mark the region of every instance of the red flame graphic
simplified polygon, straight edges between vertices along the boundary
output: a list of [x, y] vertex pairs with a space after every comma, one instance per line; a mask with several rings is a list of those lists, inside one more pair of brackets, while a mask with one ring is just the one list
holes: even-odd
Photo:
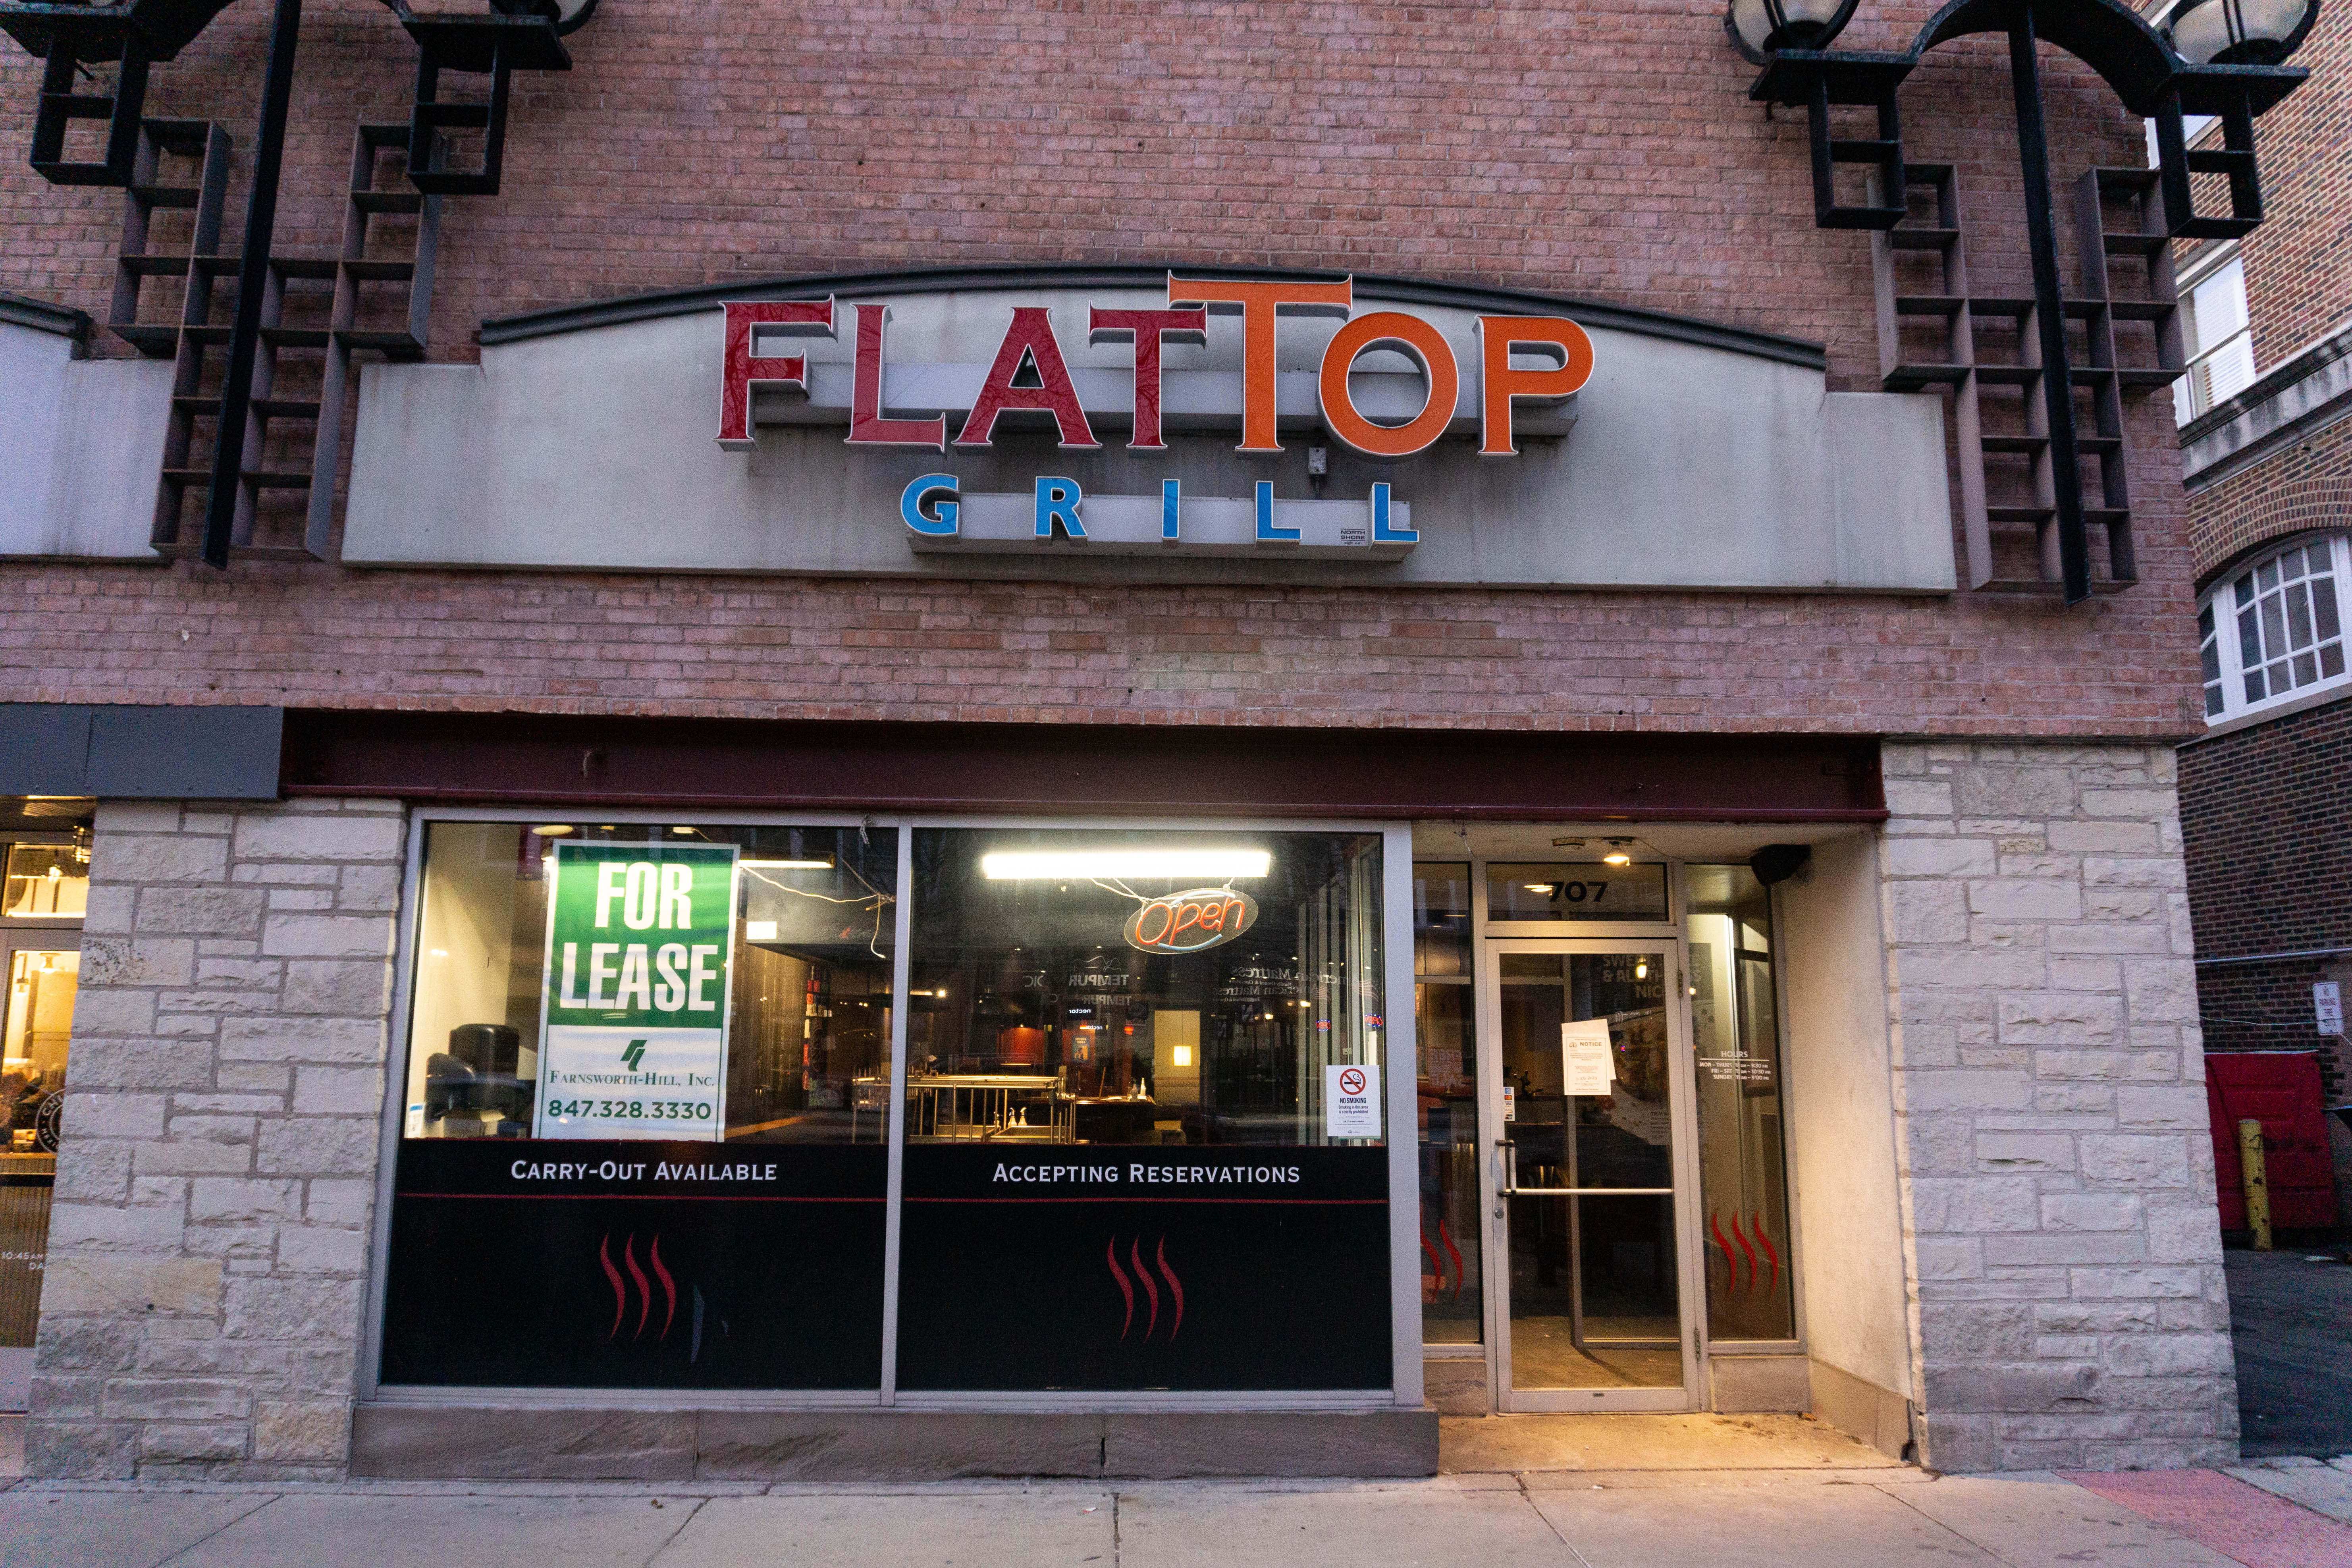
[[645, 1329], [650, 1308], [650, 1287], [642, 1268], [634, 1256], [634, 1237], [633, 1233], [625, 1242], [624, 1261], [642, 1300], [639, 1321], [633, 1339], [641, 1337]]
[[1442, 1293], [1444, 1289], [1444, 1266], [1424, 1231], [1420, 1238], [1422, 1248], [1428, 1260], [1431, 1272], [1435, 1280], [1435, 1291]]
[[1454, 1282], [1452, 1290], [1452, 1299], [1458, 1301], [1465, 1285], [1464, 1261], [1460, 1251], [1450, 1233], [1444, 1219], [1441, 1217], [1439, 1221], [1439, 1237], [1454, 1264]]
[[1181, 1282], [1165, 1258], [1165, 1243], [1163, 1236], [1159, 1244], [1156, 1257], [1160, 1271], [1170, 1286], [1174, 1310], [1170, 1337], [1171, 1344], [1180, 1330], [1183, 1312], [1183, 1295]]
[[1780, 1264], [1780, 1259], [1765, 1229], [1762, 1214], [1759, 1210], [1755, 1217], [1754, 1226], [1757, 1241], [1764, 1249], [1770, 1261], [1771, 1270], [1771, 1288], [1777, 1289], [1778, 1274]]
[[651, 1251], [651, 1265], [665, 1291], [666, 1300], [665, 1321], [660, 1339], [666, 1340], [674, 1319], [677, 1298], [673, 1279], [662, 1264], [659, 1255], [659, 1237], [656, 1236]]
[[[600, 1238], [597, 1259], [614, 1295], [615, 1313], [607, 1339], [616, 1338], [631, 1299], [630, 1288], [610, 1255], [608, 1232]], [[634, 1233], [625, 1238], [622, 1265], [625, 1267], [640, 1304], [638, 1322], [633, 1339], [641, 1338], [649, 1323], [653, 1287], [634, 1252]], [[679, 1295], [677, 1281], [660, 1257], [660, 1238], [656, 1234], [649, 1248], [649, 1264], [664, 1292], [666, 1315], [656, 1342], [666, 1342], [675, 1321]]]
[[1730, 1282], [1729, 1288], [1736, 1288], [1738, 1277], [1738, 1262], [1729, 1241], [1724, 1235], [1717, 1218], [1717, 1212], [1711, 1209], [1709, 1215], [1709, 1229], [1718, 1248], [1726, 1258]]
[[1125, 1313], [1120, 1338], [1123, 1342], [1131, 1326], [1134, 1300], [1134, 1292], [1128, 1277], [1118, 1262], [1116, 1255], [1116, 1240], [1114, 1237], [1107, 1246], [1106, 1258], [1125, 1302]]
[[1159, 1306], [1159, 1289], [1139, 1257], [1139, 1237], [1130, 1245], [1130, 1259], [1137, 1276], [1145, 1289], [1149, 1309], [1149, 1315], [1145, 1338], [1147, 1342], [1155, 1329]]
[[612, 1328], [608, 1332], [608, 1340], [615, 1336], [626, 1306], [626, 1292], [619, 1273], [609, 1258], [609, 1232], [600, 1241], [599, 1260], [614, 1293], [616, 1305], [615, 1315]]
[[1115, 1234], [1107, 1243], [1105, 1259], [1125, 1303], [1119, 1339], [1124, 1342], [1132, 1329], [1135, 1302], [1135, 1286], [1140, 1284], [1146, 1298], [1147, 1321], [1142, 1340], [1147, 1342], [1157, 1330], [1161, 1294], [1160, 1281], [1164, 1280], [1171, 1309], [1170, 1342], [1180, 1331], [1186, 1306], [1182, 1281], [1166, 1257], [1165, 1237], [1157, 1241], [1155, 1254], [1158, 1279], [1141, 1255], [1141, 1236], [1135, 1237], [1129, 1243], [1127, 1266], [1122, 1268]]
[[1740, 1217], [1735, 1213], [1732, 1219], [1732, 1235], [1747, 1258], [1748, 1265], [1748, 1289], [1751, 1294], [1756, 1288], [1759, 1267], [1756, 1253], [1747, 1236], [1741, 1227]]

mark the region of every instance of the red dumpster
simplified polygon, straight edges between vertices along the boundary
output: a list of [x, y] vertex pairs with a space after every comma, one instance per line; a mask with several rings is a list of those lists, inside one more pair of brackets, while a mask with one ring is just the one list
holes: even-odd
[[2273, 1227], [2279, 1229], [2327, 1228], [2338, 1223], [2332, 1156], [2324, 1109], [2317, 1054], [2310, 1050], [2210, 1053], [2206, 1060], [2221, 1228], [2228, 1230], [2247, 1228], [2237, 1122], [2249, 1118], [2261, 1121], [2265, 1143], [2265, 1166]]

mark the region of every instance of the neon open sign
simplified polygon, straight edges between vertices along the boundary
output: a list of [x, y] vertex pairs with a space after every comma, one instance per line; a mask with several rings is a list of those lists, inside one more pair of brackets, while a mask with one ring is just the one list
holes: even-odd
[[1179, 954], [1205, 951], [1237, 938], [1255, 923], [1258, 908], [1250, 895], [1228, 889], [1202, 889], [1173, 894], [1144, 902], [1128, 918], [1123, 933], [1129, 945], [1146, 952]]

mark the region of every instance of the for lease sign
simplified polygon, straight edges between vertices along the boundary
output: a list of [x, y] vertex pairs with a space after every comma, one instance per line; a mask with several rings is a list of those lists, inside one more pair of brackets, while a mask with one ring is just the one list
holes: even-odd
[[737, 850], [733, 846], [559, 844], [549, 858], [549, 920], [543, 984], [540, 1093], [536, 1133], [541, 1138], [717, 1140], [722, 1136], [724, 1077], [733, 936]]

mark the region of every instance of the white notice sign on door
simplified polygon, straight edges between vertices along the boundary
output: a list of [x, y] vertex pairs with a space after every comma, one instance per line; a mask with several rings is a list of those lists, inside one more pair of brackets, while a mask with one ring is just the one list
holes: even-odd
[[2342, 1036], [2344, 1032], [2344, 1018], [2340, 983], [2332, 981], [2316, 982], [2313, 985], [2316, 1028], [2316, 1032], [2324, 1036]]
[[1615, 1074], [1607, 1020], [1597, 1019], [1566, 1023], [1561, 1026], [1564, 1093], [1570, 1097], [1611, 1095]]
[[1382, 1131], [1380, 1095], [1381, 1068], [1370, 1065], [1327, 1066], [1324, 1070], [1327, 1136], [1332, 1139], [1379, 1138]]

